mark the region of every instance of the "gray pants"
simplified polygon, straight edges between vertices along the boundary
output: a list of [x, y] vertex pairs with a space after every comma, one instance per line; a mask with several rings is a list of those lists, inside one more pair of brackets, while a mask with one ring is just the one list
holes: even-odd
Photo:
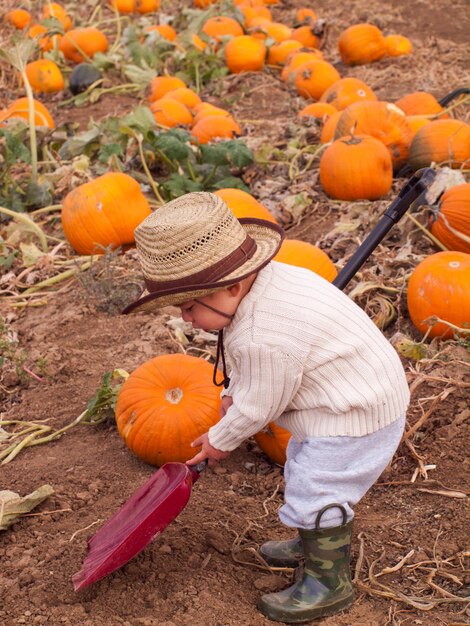
[[[405, 424], [404, 415], [386, 427], [368, 435], [360, 437], [312, 437], [300, 442], [290, 439], [287, 449], [287, 459], [284, 470], [285, 484], [285, 503], [279, 510], [280, 521], [288, 527], [310, 529], [314, 528], [317, 514], [324, 506], [334, 503], [342, 504], [347, 511], [348, 521], [354, 516], [353, 508], [377, 480], [392, 458], [400, 442]], [[334, 527], [342, 524], [342, 515], [339, 508], [327, 509], [321, 519], [321, 527]]]

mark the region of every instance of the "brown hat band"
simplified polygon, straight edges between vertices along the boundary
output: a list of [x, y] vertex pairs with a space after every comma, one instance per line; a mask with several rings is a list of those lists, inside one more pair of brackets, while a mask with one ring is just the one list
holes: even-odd
[[187, 287], [192, 284], [209, 284], [219, 280], [231, 273], [242, 265], [253, 256], [257, 248], [256, 241], [247, 234], [245, 239], [242, 244], [226, 257], [217, 262], [205, 269], [185, 277], [170, 281], [155, 281], [146, 278], [144, 282], [149, 293], [180, 287]]

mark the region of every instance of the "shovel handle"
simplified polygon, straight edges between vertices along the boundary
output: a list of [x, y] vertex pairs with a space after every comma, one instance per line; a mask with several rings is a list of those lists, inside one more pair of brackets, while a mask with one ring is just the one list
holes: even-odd
[[415, 208], [426, 201], [425, 197], [425, 193], [436, 177], [436, 171], [430, 168], [423, 168], [415, 173], [403, 187], [400, 191], [398, 195], [390, 205], [379, 222], [368, 236], [362, 243], [332, 283], [340, 289], [344, 288], [372, 253], [392, 227], [396, 224], [412, 205]]
[[195, 465], [190, 465], [188, 466], [191, 472], [192, 476], [193, 484], [200, 477], [200, 473], [207, 468], [207, 460], [205, 460]]
[[438, 101], [440, 105], [444, 107], [448, 105], [452, 100], [461, 95], [468, 94], [470, 94], [470, 88], [468, 87], [462, 87], [454, 90], [445, 96], [443, 97]]

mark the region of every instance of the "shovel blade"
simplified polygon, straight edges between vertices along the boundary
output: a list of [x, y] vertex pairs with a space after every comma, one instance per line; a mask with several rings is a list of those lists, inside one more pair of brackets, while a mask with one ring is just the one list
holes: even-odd
[[100, 529], [97, 533], [88, 540], [88, 554], [80, 571], [73, 575], [72, 580], [75, 591], [83, 589], [124, 565], [144, 548], [176, 518], [188, 502], [193, 484], [199, 475], [183, 463], [166, 463], [150, 477]]

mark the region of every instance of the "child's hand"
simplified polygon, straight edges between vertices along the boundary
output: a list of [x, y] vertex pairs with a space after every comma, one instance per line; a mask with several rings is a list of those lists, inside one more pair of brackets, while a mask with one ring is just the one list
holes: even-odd
[[220, 409], [220, 417], [223, 418], [229, 408], [233, 403], [233, 401], [232, 396], [227, 396], [222, 397], [222, 401]]
[[221, 460], [227, 458], [230, 454], [230, 452], [225, 452], [212, 447], [209, 442], [208, 433], [205, 433], [192, 442], [191, 447], [195, 447], [202, 446], [202, 449], [192, 458], [185, 463], [188, 465], [195, 465], [208, 458], [208, 465], [212, 468]]

